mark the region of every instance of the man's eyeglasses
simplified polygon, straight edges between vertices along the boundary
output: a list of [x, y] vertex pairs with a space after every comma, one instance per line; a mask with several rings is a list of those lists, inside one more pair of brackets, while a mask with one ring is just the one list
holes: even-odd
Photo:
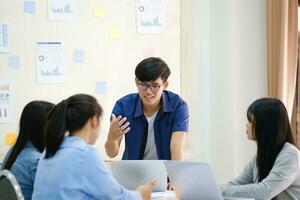
[[137, 85], [138, 85], [138, 89], [142, 91], [146, 91], [149, 87], [151, 91], [154, 92], [154, 93], [159, 91], [161, 86], [163, 85], [154, 84], [150, 84], [142, 82], [138, 82]]

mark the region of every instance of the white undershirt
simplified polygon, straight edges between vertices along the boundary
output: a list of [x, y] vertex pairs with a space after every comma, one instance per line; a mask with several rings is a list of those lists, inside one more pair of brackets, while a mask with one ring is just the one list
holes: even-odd
[[153, 115], [149, 117], [145, 116], [148, 122], [148, 134], [145, 148], [144, 155], [143, 159], [146, 160], [158, 160], [157, 152], [156, 147], [155, 141], [154, 128], [154, 123], [156, 116], [158, 112], [158, 109]]

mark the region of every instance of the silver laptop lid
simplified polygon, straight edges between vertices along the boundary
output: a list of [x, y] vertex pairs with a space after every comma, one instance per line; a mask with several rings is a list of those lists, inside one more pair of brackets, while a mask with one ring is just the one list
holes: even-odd
[[159, 160], [124, 160], [120, 161], [112, 161], [111, 166], [111, 171], [114, 177], [118, 183], [122, 185], [126, 188], [130, 190], [136, 189], [139, 185], [143, 185], [152, 180], [155, 180], [156, 182], [153, 192], [157, 192], [166, 191], [167, 187], [167, 173], [163, 161]]
[[209, 164], [205, 163], [188, 162], [172, 161], [165, 161], [165, 166], [169, 175], [170, 181], [175, 187], [179, 195], [179, 200], [222, 200], [223, 198], [216, 182]]

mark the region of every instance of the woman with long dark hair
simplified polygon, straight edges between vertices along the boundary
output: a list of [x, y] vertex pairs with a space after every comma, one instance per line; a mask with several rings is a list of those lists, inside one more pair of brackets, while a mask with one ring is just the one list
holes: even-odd
[[108, 199], [121, 200], [150, 199], [151, 193], [154, 183], [150, 182], [137, 188], [137, 191], [129, 191], [117, 183], [107, 169], [101, 157], [93, 146], [99, 136], [100, 128], [100, 119], [102, 115], [102, 109], [95, 98], [89, 95], [81, 94], [71, 96], [67, 99], [62, 101], [50, 112], [46, 129], [46, 148], [40, 159], [37, 171], [32, 199], [35, 200], [51, 200], [55, 199], [66, 200], [72, 199], [73, 200], [89, 199], [108, 200]]
[[250, 105], [247, 112], [248, 123], [247, 124], [247, 133], [248, 139], [256, 141], [257, 147], [257, 153], [245, 168], [243, 172], [236, 179], [221, 187], [223, 196], [236, 197], [242, 197], [260, 199], [270, 199], [275, 198], [278, 200], [299, 200], [300, 196], [300, 155], [299, 151], [296, 147], [292, 134], [288, 115], [285, 106], [280, 100], [272, 98], [263, 98], [257, 100]]
[[45, 145], [45, 140], [44, 131], [47, 115], [54, 106], [55, 105], [48, 102], [42, 101], [32, 101], [25, 106], [22, 112], [20, 120], [19, 131], [18, 137], [14, 146], [10, 149], [5, 158], [3, 162], [3, 169], [8, 169], [13, 173], [21, 187], [24, 196], [26, 200], [31, 198], [36, 171], [38, 163], [41, 153], [44, 149]]

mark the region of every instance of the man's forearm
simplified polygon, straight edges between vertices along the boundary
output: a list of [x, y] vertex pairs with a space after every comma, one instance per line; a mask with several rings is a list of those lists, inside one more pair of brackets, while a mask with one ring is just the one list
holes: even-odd
[[172, 132], [171, 144], [170, 142], [171, 159], [174, 160], [178, 160], [183, 161], [184, 159], [184, 155], [183, 151], [186, 138], [186, 132], [174, 132], [173, 134]]
[[119, 149], [120, 148], [119, 145], [119, 141], [111, 140], [108, 139], [105, 144], [105, 147], [107, 155], [111, 158], [113, 158], [118, 155]]
[[178, 148], [174, 147], [176, 148], [171, 149], [171, 160], [177, 160], [182, 161], [184, 160], [183, 149], [182, 150], [179, 146]]

